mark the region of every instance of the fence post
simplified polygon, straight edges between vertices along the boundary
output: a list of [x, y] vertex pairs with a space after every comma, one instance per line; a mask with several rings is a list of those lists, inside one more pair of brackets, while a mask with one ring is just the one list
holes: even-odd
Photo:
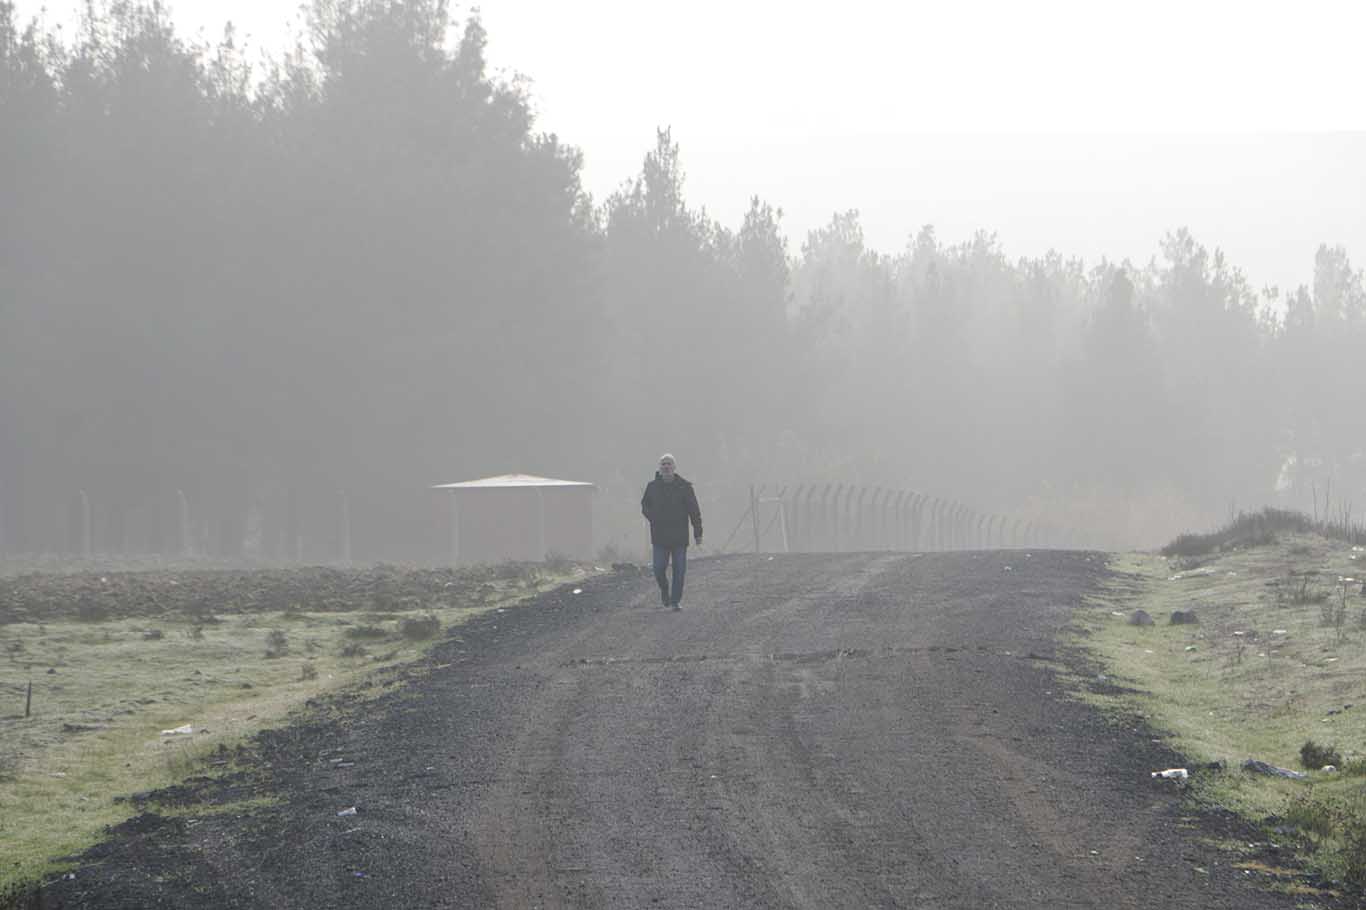
[[782, 546], [782, 553], [792, 553], [787, 516], [788, 511], [786, 494], [787, 490], [785, 485], [780, 490], [777, 497], [778, 521]]
[[180, 549], [182, 558], [188, 558], [191, 554], [192, 547], [188, 499], [182, 489], [176, 490], [179, 515]]
[[877, 512], [877, 549], [892, 549], [891, 527], [888, 526], [887, 515], [892, 507], [892, 501], [896, 496], [896, 492], [886, 488], [882, 493], [882, 507]]
[[877, 539], [878, 535], [877, 521], [880, 507], [880, 502], [883, 492], [882, 487], [874, 487], [867, 490], [870, 494], [866, 510], [866, 518], [864, 522], [864, 529], [863, 540], [860, 548], [866, 550], [874, 550], [878, 549]]
[[827, 552], [832, 551], [830, 528], [830, 498], [832, 491], [832, 485], [827, 483], [823, 487], [818, 508], [820, 527], [817, 538], [819, 548]]
[[758, 496], [753, 485], [750, 485], [749, 491], [750, 497], [750, 508], [753, 532], [754, 551], [757, 555], [761, 552], [761, 548], [758, 507]]
[[88, 560], [92, 554], [91, 508], [89, 499], [86, 491], [82, 489], [79, 494], [81, 513], [81, 556]]
[[893, 543], [892, 548], [897, 551], [905, 551], [905, 511], [907, 494], [906, 490], [899, 490], [895, 498], [893, 517]]
[[844, 495], [845, 486], [841, 484], [836, 484], [831, 501], [830, 512], [830, 530], [831, 552], [842, 552], [841, 530], [842, 506], [841, 501]]
[[816, 485], [812, 484], [806, 491], [806, 510], [802, 517], [802, 525], [806, 527], [802, 540], [802, 550], [808, 553], [817, 548], [812, 546], [816, 540], [816, 524], [817, 512], [813, 502], [816, 498]]
[[349, 501], [346, 491], [340, 491], [342, 511], [342, 556], [344, 564], [349, 568], [352, 563], [352, 548], [351, 523]]
[[919, 504], [920, 495], [914, 491], [908, 491], [908, 495], [906, 515], [906, 537], [907, 549], [911, 551], [917, 550], [919, 546], [917, 539], [918, 521], [917, 512]]

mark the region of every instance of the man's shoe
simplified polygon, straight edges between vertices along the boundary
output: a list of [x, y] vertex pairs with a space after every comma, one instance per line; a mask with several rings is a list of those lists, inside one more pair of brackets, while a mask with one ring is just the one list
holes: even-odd
[[678, 601], [673, 601], [670, 605], [674, 611], [681, 610], [681, 603]]
[[671, 606], [672, 604], [669, 597], [668, 592], [661, 590], [661, 601], [662, 605], [667, 606]]

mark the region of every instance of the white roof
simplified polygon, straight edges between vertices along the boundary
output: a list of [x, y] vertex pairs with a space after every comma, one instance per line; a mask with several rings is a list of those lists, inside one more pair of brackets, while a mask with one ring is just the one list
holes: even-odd
[[538, 487], [593, 487], [592, 483], [550, 478], [523, 474], [508, 474], [475, 480], [434, 486], [433, 489], [517, 488]]

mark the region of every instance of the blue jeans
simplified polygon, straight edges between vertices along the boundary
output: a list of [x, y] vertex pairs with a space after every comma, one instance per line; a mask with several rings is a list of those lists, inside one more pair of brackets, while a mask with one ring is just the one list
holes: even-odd
[[[653, 545], [653, 569], [662, 597], [672, 605], [681, 602], [686, 572], [687, 556], [687, 546], [670, 547], [658, 545]], [[673, 563], [672, 587], [665, 572], [671, 558]]]

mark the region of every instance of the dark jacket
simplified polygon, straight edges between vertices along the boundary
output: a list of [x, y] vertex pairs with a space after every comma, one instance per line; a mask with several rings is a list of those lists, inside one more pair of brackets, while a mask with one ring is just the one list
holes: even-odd
[[676, 474], [673, 481], [666, 483], [657, 471], [655, 477], [646, 487], [641, 503], [642, 513], [650, 523], [652, 544], [657, 546], [684, 547], [688, 545], [688, 526], [690, 520], [696, 537], [700, 539], [702, 535], [702, 522], [700, 510], [692, 484]]

